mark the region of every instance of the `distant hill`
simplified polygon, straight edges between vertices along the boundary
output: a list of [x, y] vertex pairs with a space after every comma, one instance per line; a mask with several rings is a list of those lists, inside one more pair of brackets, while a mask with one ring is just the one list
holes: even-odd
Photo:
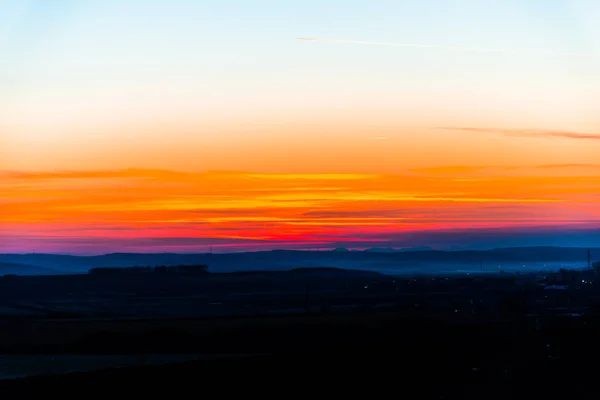
[[387, 253], [398, 252], [424, 251], [434, 251], [432, 248], [424, 246], [420, 246], [418, 247], [402, 248], [398, 249], [390, 248], [371, 248], [364, 250], [367, 252]]
[[430, 247], [424, 246], [421, 246], [417, 247], [405, 248], [398, 250], [403, 252], [420, 251], [433, 251], [435, 250]]
[[392, 248], [368, 248], [370, 249], [366, 249], [365, 252], [384, 253], [388, 253], [394, 252], [398, 251]]
[[[0, 262], [6, 265], [5, 270], [23, 274], [87, 273], [90, 268], [101, 267], [156, 266], [195, 265], [200, 264], [208, 266], [210, 272], [226, 272], [260, 270], [264, 271], [285, 270], [301, 267], [334, 267], [339, 268], [369, 270], [381, 272], [434, 273], [441, 270], [480, 269], [491, 271], [525, 265], [529, 268], [560, 268], [563, 262], [567, 267], [574, 263], [583, 268], [587, 260], [587, 248], [532, 247], [506, 248], [478, 251], [471, 250], [451, 251], [419, 250], [414, 248], [409, 251], [297, 251], [287, 250], [216, 254], [134, 253], [117, 253], [98, 256], [79, 256], [36, 254], [0, 254]], [[591, 249], [592, 262], [600, 260], [600, 247]]]
[[23, 264], [10, 263], [4, 262], [0, 262], [0, 276], [5, 275], [52, 275], [60, 273], [51, 269], [35, 266]]

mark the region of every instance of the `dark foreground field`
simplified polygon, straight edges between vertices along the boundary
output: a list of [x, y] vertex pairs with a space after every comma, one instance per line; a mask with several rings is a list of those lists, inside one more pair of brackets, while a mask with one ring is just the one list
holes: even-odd
[[[345, 396], [350, 394], [380, 398], [394, 397], [427, 399], [600, 398], [596, 366], [600, 352], [600, 318], [597, 286], [582, 282], [568, 290], [548, 291], [532, 277], [438, 278], [401, 279], [369, 273], [330, 270], [164, 279], [147, 278], [115, 279], [84, 276], [58, 277], [7, 277], [1, 282], [0, 345], [0, 398], [28, 398], [58, 394], [63, 397], [152, 396], [167, 395], [171, 398], [196, 398], [215, 393], [244, 395], [305, 396]], [[151, 366], [153, 360], [168, 364]]]
[[198, 321], [179, 322], [169, 328], [162, 324], [160, 329], [147, 329], [142, 332], [124, 330], [119, 334], [95, 336], [63, 348], [63, 352], [76, 352], [85, 354], [148, 353], [240, 354], [239, 357], [210, 359], [159, 366], [126, 368], [51, 377], [36, 377], [6, 381], [0, 387], [4, 395], [19, 393], [19, 398], [40, 393], [60, 393], [76, 396], [84, 392], [99, 395], [146, 395], [164, 393], [173, 398], [197, 397], [212, 393], [237, 393], [245, 395], [280, 395], [301, 394], [314, 396], [324, 393], [332, 395], [360, 394], [381, 397], [385, 394], [408, 398], [599, 398], [596, 363], [600, 352], [600, 321], [591, 318], [581, 319], [555, 317], [534, 322], [526, 318], [515, 318], [502, 321], [463, 320], [458, 323], [448, 320], [401, 317], [391, 310], [340, 316], [293, 316], [229, 322], [218, 329], [198, 329]]

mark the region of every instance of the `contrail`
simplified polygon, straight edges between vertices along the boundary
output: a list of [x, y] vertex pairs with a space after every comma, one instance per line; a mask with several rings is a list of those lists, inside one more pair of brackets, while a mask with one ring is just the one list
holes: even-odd
[[543, 52], [527, 50], [496, 49], [478, 48], [474, 48], [458, 46], [425, 45], [421, 44], [414, 44], [402, 43], [369, 41], [347, 40], [337, 39], [315, 38], [299, 38], [297, 40], [339, 43], [343, 43], [362, 44], [401, 47], [424, 48], [449, 50], [469, 52], [496, 53], [531, 54], [576, 57], [597, 57], [597, 54], [583, 53], [548, 52]]

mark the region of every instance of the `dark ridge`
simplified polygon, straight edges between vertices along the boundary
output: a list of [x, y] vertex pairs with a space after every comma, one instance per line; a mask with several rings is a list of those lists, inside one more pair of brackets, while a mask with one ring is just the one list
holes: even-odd
[[[407, 249], [395, 251], [317, 251], [282, 250], [236, 253], [192, 253], [188, 254], [170, 253], [116, 253], [97, 256], [72, 256], [41, 254], [0, 254], [0, 263], [19, 265], [24, 265], [28, 267], [19, 267], [21, 271], [10, 271], [17, 274], [53, 273], [72, 274], [86, 273], [91, 269], [101, 267], [163, 266], [194, 265], [208, 265], [212, 272], [224, 272], [258, 270], [288, 270], [300, 267], [318, 267], [323, 266], [358, 269], [397, 267], [420, 268], [424, 273], [435, 272], [436, 265], [473, 265], [481, 263], [491, 266], [508, 263], [581, 262], [585, 263], [587, 259], [587, 248], [562, 248], [561, 247], [539, 247], [505, 248], [489, 250], [466, 250], [454, 251]], [[600, 259], [600, 248], [590, 249], [592, 259]], [[51, 270], [56, 272], [43, 271], [35, 272], [36, 267]]]

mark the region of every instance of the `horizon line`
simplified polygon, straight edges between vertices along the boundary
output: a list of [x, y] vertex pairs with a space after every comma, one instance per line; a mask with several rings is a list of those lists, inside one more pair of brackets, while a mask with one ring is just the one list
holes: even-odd
[[[363, 249], [354, 249], [340, 246], [326, 249], [270, 249], [250, 251], [236, 251], [215, 253], [205, 252], [115, 252], [88, 254], [66, 253], [54, 253], [50, 252], [46, 253], [4, 253], [0, 252], [0, 256], [9, 255], [13, 256], [17, 255], [21, 256], [32, 255], [62, 256], [77, 257], [95, 257], [113, 255], [187, 255], [214, 255], [237, 254], [267, 252], [283, 251], [296, 252], [333, 252], [339, 249], [344, 249], [350, 252], [364, 252], [374, 249], [390, 249], [399, 252], [406, 250], [416, 249], [420, 247], [429, 247], [427, 246], [414, 246], [402, 248], [386, 247], [371, 247]], [[600, 250], [600, 244], [597, 246], [555, 246], [551, 245], [491, 247], [480, 249], [467, 248], [447, 249], [443, 249], [431, 248], [413, 251], [432, 252], [484, 252], [497, 250], [510, 249], [555, 248], [556, 249], [596, 249]]]

